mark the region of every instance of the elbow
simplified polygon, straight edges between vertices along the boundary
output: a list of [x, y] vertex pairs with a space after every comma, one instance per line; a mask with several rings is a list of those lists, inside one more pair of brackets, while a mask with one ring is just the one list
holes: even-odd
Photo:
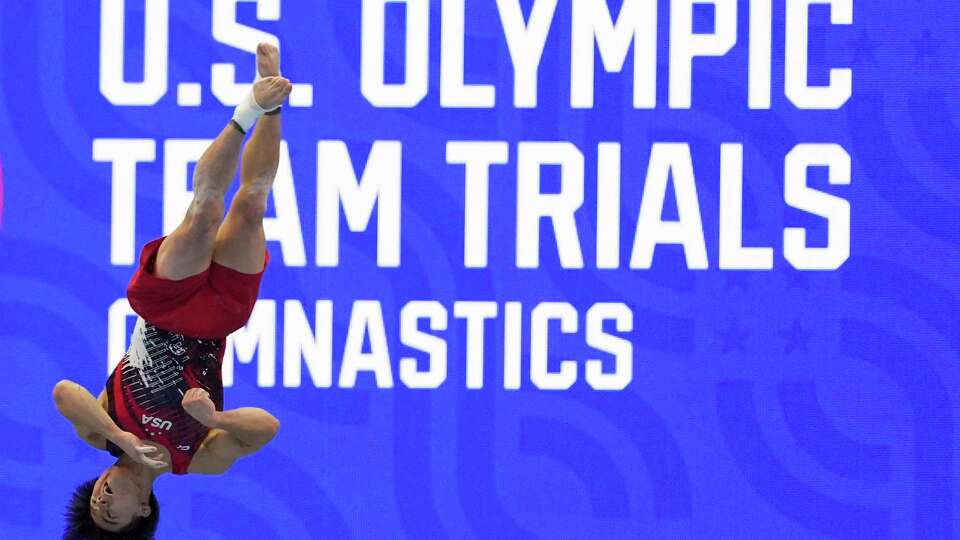
[[262, 446], [268, 443], [274, 439], [279, 431], [280, 425], [279, 420], [265, 411], [264, 412], [265, 414], [260, 429], [260, 440], [258, 446]]
[[238, 440], [239, 444], [249, 453], [258, 450], [262, 448], [273, 440], [279, 430], [280, 424], [276, 418], [264, 411], [265, 415], [259, 420], [255, 433], [249, 439], [243, 440]]
[[280, 428], [280, 424], [279, 420], [271, 415], [268, 423], [268, 427], [269, 439], [271, 440], [275, 437], [278, 432]]
[[61, 380], [54, 386], [52, 394], [53, 399], [58, 408], [63, 405], [67, 398], [74, 383], [71, 381], [64, 379]]

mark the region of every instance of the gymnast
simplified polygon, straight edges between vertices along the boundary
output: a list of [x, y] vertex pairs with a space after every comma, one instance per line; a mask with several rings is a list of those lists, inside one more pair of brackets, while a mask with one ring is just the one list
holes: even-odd
[[[258, 295], [261, 279], [269, 259], [262, 224], [267, 200], [278, 166], [281, 131], [280, 109], [293, 87], [280, 73], [278, 48], [262, 42], [257, 49], [257, 79], [230, 121], [204, 153], [195, 167], [193, 199], [182, 222], [170, 235], [146, 243], [126, 293], [138, 318], [128, 351], [110, 375], [98, 399], [77, 383], [63, 379], [54, 386], [53, 397], [58, 411], [69, 420], [81, 438], [95, 448], [109, 451], [118, 460], [95, 478], [78, 486], [68, 507], [64, 539], [152, 539], [159, 517], [159, 509], [152, 483], [162, 474], [223, 474], [239, 458], [255, 453], [273, 439], [279, 428], [279, 421], [263, 409], [247, 407], [223, 411], [221, 368], [226, 336], [246, 324]], [[255, 123], [256, 127], [242, 153], [239, 188], [224, 218], [224, 197], [235, 176], [243, 140]]]

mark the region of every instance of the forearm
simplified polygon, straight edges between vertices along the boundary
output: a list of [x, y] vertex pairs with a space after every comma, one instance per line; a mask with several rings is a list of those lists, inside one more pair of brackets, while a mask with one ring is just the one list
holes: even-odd
[[212, 420], [210, 427], [222, 429], [244, 446], [255, 449], [266, 445], [276, 434], [279, 428], [279, 421], [265, 410], [251, 407], [245, 407], [225, 411], [217, 412]]
[[261, 117], [254, 128], [253, 133], [243, 152], [241, 172], [241, 181], [244, 186], [249, 188], [261, 185], [267, 192], [277, 172], [279, 160], [281, 133], [281, 122], [280, 115], [270, 115]]
[[114, 441], [122, 431], [100, 405], [90, 392], [77, 383], [67, 380], [62, 380], [54, 386], [53, 397], [58, 411], [75, 426], [81, 426]]
[[205, 151], [197, 163], [194, 172], [194, 191], [195, 197], [222, 197], [232, 182], [235, 176], [241, 147], [244, 135], [231, 125], [227, 125]]

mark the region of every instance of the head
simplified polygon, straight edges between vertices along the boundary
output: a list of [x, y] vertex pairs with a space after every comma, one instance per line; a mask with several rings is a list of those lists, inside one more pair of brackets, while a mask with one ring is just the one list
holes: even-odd
[[136, 473], [124, 468], [113, 465], [98, 477], [82, 484], [75, 491], [66, 512], [67, 524], [64, 538], [70, 540], [92, 539], [109, 540], [113, 539], [146, 540], [152, 539], [159, 519], [159, 505], [150, 485], [144, 485]]

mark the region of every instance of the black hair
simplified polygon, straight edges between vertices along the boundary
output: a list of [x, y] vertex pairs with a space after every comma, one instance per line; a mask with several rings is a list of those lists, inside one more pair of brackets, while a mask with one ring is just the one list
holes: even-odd
[[73, 494], [65, 512], [66, 526], [63, 536], [64, 540], [153, 540], [159, 519], [159, 506], [155, 495], [151, 493], [149, 501], [151, 511], [149, 516], [136, 518], [128, 529], [117, 532], [106, 531], [98, 527], [91, 517], [90, 510], [90, 501], [97, 477], [79, 485]]

